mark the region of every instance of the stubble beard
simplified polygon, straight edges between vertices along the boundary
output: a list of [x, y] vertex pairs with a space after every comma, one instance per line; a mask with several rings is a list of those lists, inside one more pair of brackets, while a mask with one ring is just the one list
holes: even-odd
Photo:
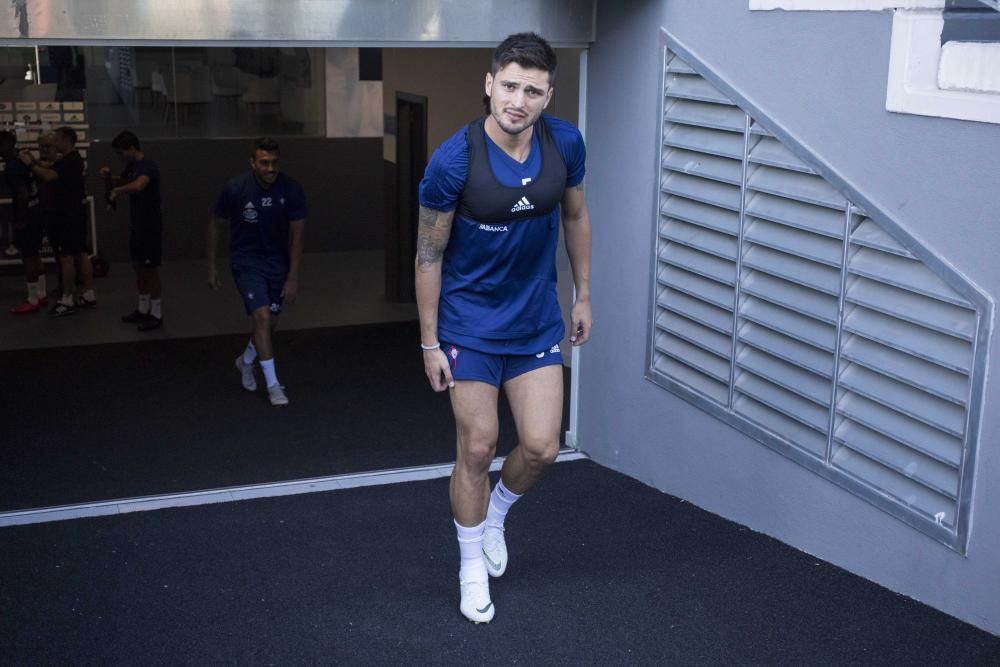
[[502, 110], [498, 109], [492, 97], [491, 98], [491, 114], [499, 127], [506, 133], [513, 136], [516, 136], [529, 129], [536, 123], [542, 112], [540, 111], [533, 115], [527, 114], [521, 125], [510, 125], [503, 114]]

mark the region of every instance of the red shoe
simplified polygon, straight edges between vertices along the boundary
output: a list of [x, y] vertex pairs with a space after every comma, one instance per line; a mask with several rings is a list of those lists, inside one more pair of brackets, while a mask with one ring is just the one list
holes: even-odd
[[11, 313], [16, 314], [24, 314], [38, 311], [42, 308], [40, 304], [33, 304], [27, 301], [24, 301], [11, 309]]

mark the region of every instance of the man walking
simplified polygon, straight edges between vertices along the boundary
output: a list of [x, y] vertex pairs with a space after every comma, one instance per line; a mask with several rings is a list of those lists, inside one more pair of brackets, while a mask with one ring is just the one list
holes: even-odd
[[119, 177], [112, 177], [110, 167], [102, 167], [100, 173], [108, 185], [107, 200], [112, 205], [123, 195], [129, 195], [129, 208], [130, 230], [129, 242], [130, 256], [136, 278], [138, 301], [136, 310], [122, 317], [123, 322], [136, 324], [139, 331], [147, 331], [161, 327], [163, 323], [161, 294], [162, 290], [159, 268], [162, 258], [162, 240], [163, 230], [160, 197], [160, 172], [156, 163], [147, 158], [136, 135], [129, 131], [122, 131], [112, 141], [112, 148], [125, 164], [125, 168]]
[[292, 302], [297, 297], [305, 220], [307, 211], [303, 189], [297, 182], [279, 171], [280, 148], [272, 138], [260, 138], [251, 153], [250, 172], [229, 181], [218, 198], [208, 228], [208, 281], [213, 290], [219, 286], [216, 263], [216, 250], [219, 225], [228, 223], [230, 232], [230, 268], [247, 312], [253, 319], [252, 336], [245, 350], [235, 361], [244, 390], [255, 391], [257, 387], [253, 363], [259, 358], [270, 402], [273, 406], [286, 406], [289, 401], [277, 377], [273, 349], [273, 335], [284, 301]]
[[[435, 152], [421, 181], [416, 286], [425, 372], [434, 391], [449, 389], [457, 430], [457, 459], [450, 483], [450, 496], [460, 550], [460, 611], [473, 622], [489, 622], [495, 614], [487, 578], [501, 576], [509, 565], [503, 525], [509, 508], [537, 482], [558, 453], [563, 401], [561, 340], [565, 330], [557, 298], [555, 257], [561, 217], [576, 290], [570, 341], [580, 346], [589, 339], [592, 320], [589, 300], [590, 224], [582, 187], [585, 170], [585, 147], [579, 130], [567, 122], [542, 114], [553, 95], [557, 55], [546, 41], [532, 32], [509, 36], [494, 51], [491, 70], [484, 78], [490, 113], [450, 137]], [[497, 401], [501, 386], [508, 397], [520, 440], [505, 462], [498, 483], [491, 493], [488, 473], [498, 437]]]

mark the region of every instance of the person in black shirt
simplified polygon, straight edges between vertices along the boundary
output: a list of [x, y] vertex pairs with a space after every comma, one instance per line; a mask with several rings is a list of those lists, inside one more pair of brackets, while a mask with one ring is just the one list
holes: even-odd
[[[44, 166], [29, 152], [20, 153], [21, 160], [31, 168], [32, 173], [37, 180], [53, 184], [54, 208], [49, 231], [49, 239], [59, 259], [63, 287], [61, 299], [49, 312], [50, 316], [57, 317], [77, 314], [76, 305], [90, 309], [96, 306], [97, 302], [92, 283], [93, 271], [87, 248], [86, 230], [87, 224], [84, 162], [76, 148], [77, 134], [71, 127], [63, 126], [55, 129], [55, 148], [62, 156], [50, 167]], [[73, 291], [78, 271], [82, 285], [82, 293], [74, 303]]]
[[0, 136], [0, 156], [5, 162], [4, 177], [12, 199], [13, 217], [15, 234], [14, 243], [20, 251], [24, 267], [27, 286], [27, 299], [13, 308], [11, 312], [15, 314], [24, 314], [38, 311], [47, 304], [46, 289], [44, 283], [39, 281], [44, 277], [42, 261], [39, 253], [42, 245], [43, 232], [39, 204], [38, 188], [30, 170], [17, 156], [15, 134], [9, 131], [1, 131]]
[[130, 256], [135, 273], [138, 292], [138, 304], [136, 310], [121, 319], [127, 323], [137, 323], [141, 332], [161, 327], [163, 322], [161, 307], [161, 282], [159, 268], [162, 257], [162, 217], [160, 201], [160, 172], [156, 163], [146, 157], [138, 138], [133, 132], [123, 131], [112, 140], [112, 149], [125, 163], [125, 168], [119, 177], [112, 177], [110, 167], [102, 167], [99, 172], [110, 186], [106, 196], [108, 203], [113, 206], [122, 195], [129, 195], [130, 239]]

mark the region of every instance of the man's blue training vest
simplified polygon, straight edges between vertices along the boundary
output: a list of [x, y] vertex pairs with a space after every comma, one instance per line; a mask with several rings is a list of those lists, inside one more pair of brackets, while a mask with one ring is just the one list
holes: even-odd
[[531, 354], [548, 349], [562, 339], [564, 327], [556, 293], [557, 276], [555, 262], [559, 218], [558, 207], [566, 188], [567, 170], [566, 165], [543, 117], [533, 126], [541, 156], [540, 170], [530, 181], [519, 186], [508, 186], [499, 182], [491, 168], [483, 117], [467, 126], [468, 150], [468, 174], [456, 211], [456, 216], [443, 264], [442, 292], [439, 308], [439, 338], [488, 353]]

